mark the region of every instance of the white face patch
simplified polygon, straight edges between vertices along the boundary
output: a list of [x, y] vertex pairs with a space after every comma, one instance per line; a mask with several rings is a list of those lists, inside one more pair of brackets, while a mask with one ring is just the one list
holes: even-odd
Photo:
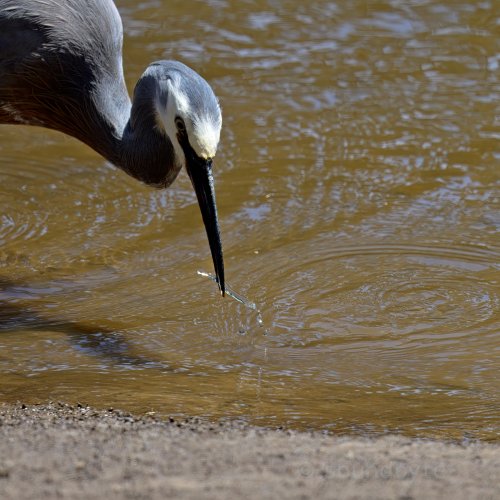
[[185, 116], [189, 111], [189, 103], [187, 98], [177, 87], [171, 80], [167, 80], [167, 84], [169, 91], [169, 96], [166, 109], [160, 104], [159, 100], [156, 104], [156, 108], [160, 119], [159, 127], [164, 129], [166, 133], [171, 140], [175, 153], [175, 161], [179, 167], [185, 166], [185, 157], [184, 152], [177, 139], [177, 128], [175, 124], [175, 120], [176, 116]]
[[206, 159], [212, 158], [215, 156], [220, 137], [220, 124], [215, 124], [205, 118], [194, 122], [193, 130], [191, 135], [188, 134], [191, 145], [199, 157]]
[[157, 110], [163, 126], [167, 134], [170, 138], [173, 144], [176, 156], [176, 161], [181, 165], [185, 165], [185, 156], [177, 138], [177, 128], [175, 124], [176, 117], [181, 117], [184, 121], [190, 145], [198, 156], [205, 159], [209, 159], [215, 156], [220, 137], [221, 123], [221, 118], [215, 122], [208, 116], [200, 116], [192, 109], [188, 98], [179, 88], [178, 81], [170, 79], [167, 83], [169, 94], [166, 109], [162, 109], [161, 105], [157, 102]]
[[190, 114], [190, 109], [189, 102], [187, 97], [178, 87], [172, 80], [168, 80], [167, 85], [169, 89], [169, 93], [174, 98], [168, 101], [173, 101], [172, 103], [174, 106], [176, 113], [181, 116], [185, 116]]

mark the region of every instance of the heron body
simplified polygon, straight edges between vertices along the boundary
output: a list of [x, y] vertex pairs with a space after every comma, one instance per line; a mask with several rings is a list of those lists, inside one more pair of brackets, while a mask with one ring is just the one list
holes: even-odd
[[180, 62], [172, 61], [157, 61], [148, 66], [136, 85], [131, 103], [123, 77], [122, 58], [123, 29], [119, 14], [112, 0], [0, 0], [0, 123], [35, 125], [60, 131], [84, 142], [112, 163], [140, 181], [158, 187], [167, 187], [175, 180], [183, 165], [189, 174], [198, 199], [209, 241], [219, 286], [224, 295], [224, 271], [212, 173], [212, 160], [217, 150], [222, 122], [220, 107], [211, 87], [200, 75]]

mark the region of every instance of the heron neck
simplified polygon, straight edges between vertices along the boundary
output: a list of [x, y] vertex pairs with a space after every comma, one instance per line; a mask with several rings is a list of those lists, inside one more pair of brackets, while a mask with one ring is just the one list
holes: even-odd
[[[167, 187], [176, 179], [181, 167], [174, 161], [175, 155], [171, 141], [156, 122], [156, 111], [154, 107], [154, 97], [156, 93], [154, 88], [145, 88], [144, 82], [141, 78], [135, 90], [133, 103], [131, 103], [125, 88], [111, 100], [106, 95], [96, 98], [96, 106], [100, 111], [102, 121], [105, 129], [101, 136], [105, 139], [90, 145], [116, 166], [120, 168], [133, 177], [147, 184], [160, 187]], [[157, 83], [148, 79], [148, 87]], [[102, 88], [109, 88], [105, 84]]]

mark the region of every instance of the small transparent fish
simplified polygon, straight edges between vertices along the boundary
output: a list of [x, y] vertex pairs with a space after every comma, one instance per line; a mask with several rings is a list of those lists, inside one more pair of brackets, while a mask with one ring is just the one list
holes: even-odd
[[[261, 314], [257, 307], [255, 303], [250, 301], [245, 297], [235, 292], [226, 282], [225, 287], [225, 293], [230, 297], [248, 308], [257, 312], [257, 321], [259, 326], [263, 326], [263, 322]], [[197, 274], [201, 276], [207, 277], [216, 283], [218, 283], [215, 275], [198, 270]]]

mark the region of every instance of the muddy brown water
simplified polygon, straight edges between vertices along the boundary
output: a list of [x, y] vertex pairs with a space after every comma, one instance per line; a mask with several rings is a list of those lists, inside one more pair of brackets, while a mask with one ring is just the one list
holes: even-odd
[[355, 0], [348, 2], [241, 1], [176, 2], [119, 0], [125, 31], [124, 64], [129, 91], [149, 62], [163, 58], [181, 59], [208, 78], [220, 99], [224, 118], [222, 141], [214, 169], [228, 281], [234, 289], [258, 304], [265, 326], [259, 327], [255, 312], [229, 299], [221, 299], [213, 282], [196, 274], [196, 270], [212, 271], [208, 245], [193, 192], [185, 172], [166, 192], [140, 186], [78, 141], [44, 129], [4, 126], [0, 128], [0, 400], [33, 402], [55, 400], [121, 407], [130, 411], [243, 418], [255, 424], [370, 434], [388, 432], [449, 438], [500, 439], [500, 247], [500, 80], [499, 11], [496, 2]]

